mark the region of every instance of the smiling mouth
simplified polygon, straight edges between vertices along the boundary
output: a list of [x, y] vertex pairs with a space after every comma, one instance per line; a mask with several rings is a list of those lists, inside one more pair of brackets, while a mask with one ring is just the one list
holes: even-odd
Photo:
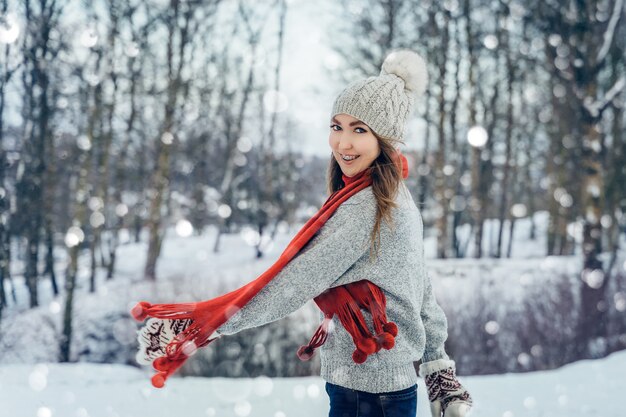
[[[348, 162], [351, 161], [358, 159], [359, 156], [360, 158], [360, 155], [345, 155], [340, 153], [341, 159]], [[348, 159], [343, 158], [346, 157], [352, 157]]]

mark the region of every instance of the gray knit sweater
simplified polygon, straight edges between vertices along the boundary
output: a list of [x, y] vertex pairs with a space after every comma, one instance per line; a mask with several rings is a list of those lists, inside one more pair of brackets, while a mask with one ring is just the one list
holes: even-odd
[[[294, 258], [247, 304], [218, 329], [219, 333], [227, 335], [278, 320], [297, 310], [328, 288], [367, 279], [379, 286], [384, 292], [387, 302], [387, 319], [399, 326], [394, 348], [369, 355], [364, 363], [356, 364], [351, 357], [355, 347], [350, 335], [334, 316], [326, 343], [318, 349], [321, 363], [321, 377], [326, 381], [349, 388], [374, 393], [397, 391], [411, 386], [419, 380], [412, 362], [422, 359], [422, 363], [438, 359], [450, 359], [444, 349], [444, 343], [447, 338], [447, 321], [443, 311], [436, 301], [425, 264], [423, 241], [423, 226], [421, 216], [406, 185], [402, 181], [396, 199], [398, 206], [392, 210], [394, 225], [390, 226], [384, 220], [381, 224], [380, 251], [379, 259], [369, 262], [370, 234], [375, 222], [376, 204], [371, 185], [344, 202]], [[372, 317], [366, 310], [362, 310], [368, 326], [373, 333]], [[320, 310], [320, 323], [324, 316]]]

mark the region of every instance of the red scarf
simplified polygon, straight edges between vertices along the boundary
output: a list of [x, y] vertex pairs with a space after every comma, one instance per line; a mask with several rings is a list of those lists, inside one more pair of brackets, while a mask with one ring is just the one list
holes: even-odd
[[[143, 301], [134, 306], [131, 313], [136, 320], [142, 321], [149, 317], [165, 319], [192, 319], [191, 324], [174, 338], [165, 348], [166, 355], [153, 360], [153, 368], [159, 372], [152, 377], [152, 385], [159, 388], [163, 386], [166, 379], [178, 369], [197, 348], [207, 345], [215, 339], [209, 339], [213, 332], [228, 320], [227, 312], [240, 309], [252, 299], [307, 243], [345, 200], [372, 184], [370, 168], [365, 170], [352, 177], [342, 176], [345, 186], [331, 194], [322, 207], [299, 231], [273, 265], [256, 279], [237, 289], [215, 298], [199, 302], [167, 304], [153, 304]], [[394, 339], [397, 334], [397, 326], [393, 323], [387, 322], [385, 313], [386, 301], [381, 289], [366, 279], [353, 283], [329, 289], [313, 299], [326, 316], [309, 343], [298, 350], [298, 355], [303, 361], [311, 358], [315, 349], [326, 341], [328, 326], [335, 313], [345, 328], [351, 335], [356, 347], [352, 356], [355, 363], [363, 363], [368, 355], [379, 351], [381, 347], [391, 349], [394, 345]], [[395, 163], [402, 172], [403, 179], [408, 177], [408, 164], [405, 156], [398, 152]], [[370, 334], [360, 309], [367, 309], [372, 315], [376, 336]]]

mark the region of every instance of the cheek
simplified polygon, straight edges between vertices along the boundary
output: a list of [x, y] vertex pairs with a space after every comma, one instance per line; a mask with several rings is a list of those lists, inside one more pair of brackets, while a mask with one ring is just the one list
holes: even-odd
[[337, 140], [335, 139], [333, 134], [331, 133], [329, 136], [328, 142], [330, 147], [334, 149], [335, 148], [337, 144]]
[[372, 136], [372, 140], [367, 142], [367, 151], [368, 155], [374, 159], [377, 158], [380, 152], [381, 151], [376, 138]]

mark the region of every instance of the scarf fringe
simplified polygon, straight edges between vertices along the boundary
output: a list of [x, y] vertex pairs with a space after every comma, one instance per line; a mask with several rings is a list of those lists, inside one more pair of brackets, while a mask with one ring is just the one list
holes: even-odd
[[[321, 310], [325, 313], [325, 317], [308, 344], [300, 347], [297, 353], [300, 360], [307, 361], [313, 357], [315, 350], [326, 342], [328, 334], [328, 324], [336, 314], [341, 323], [352, 337], [356, 348], [353, 354], [353, 360], [359, 364], [365, 362], [368, 355], [378, 352], [382, 348], [388, 350], [393, 348], [398, 331], [395, 323], [387, 321], [385, 310], [386, 306], [386, 297], [380, 288], [368, 280], [363, 280], [329, 289], [315, 298], [315, 301]], [[372, 316], [376, 337], [371, 333], [360, 309], [366, 309]]]
[[349, 284], [346, 287], [359, 306], [369, 311], [372, 316], [373, 324], [376, 333], [377, 353], [381, 347], [387, 350], [391, 349], [395, 344], [395, 337], [397, 334], [397, 326], [393, 323], [387, 321], [386, 312], [386, 297], [380, 288], [368, 280], [364, 280]]

